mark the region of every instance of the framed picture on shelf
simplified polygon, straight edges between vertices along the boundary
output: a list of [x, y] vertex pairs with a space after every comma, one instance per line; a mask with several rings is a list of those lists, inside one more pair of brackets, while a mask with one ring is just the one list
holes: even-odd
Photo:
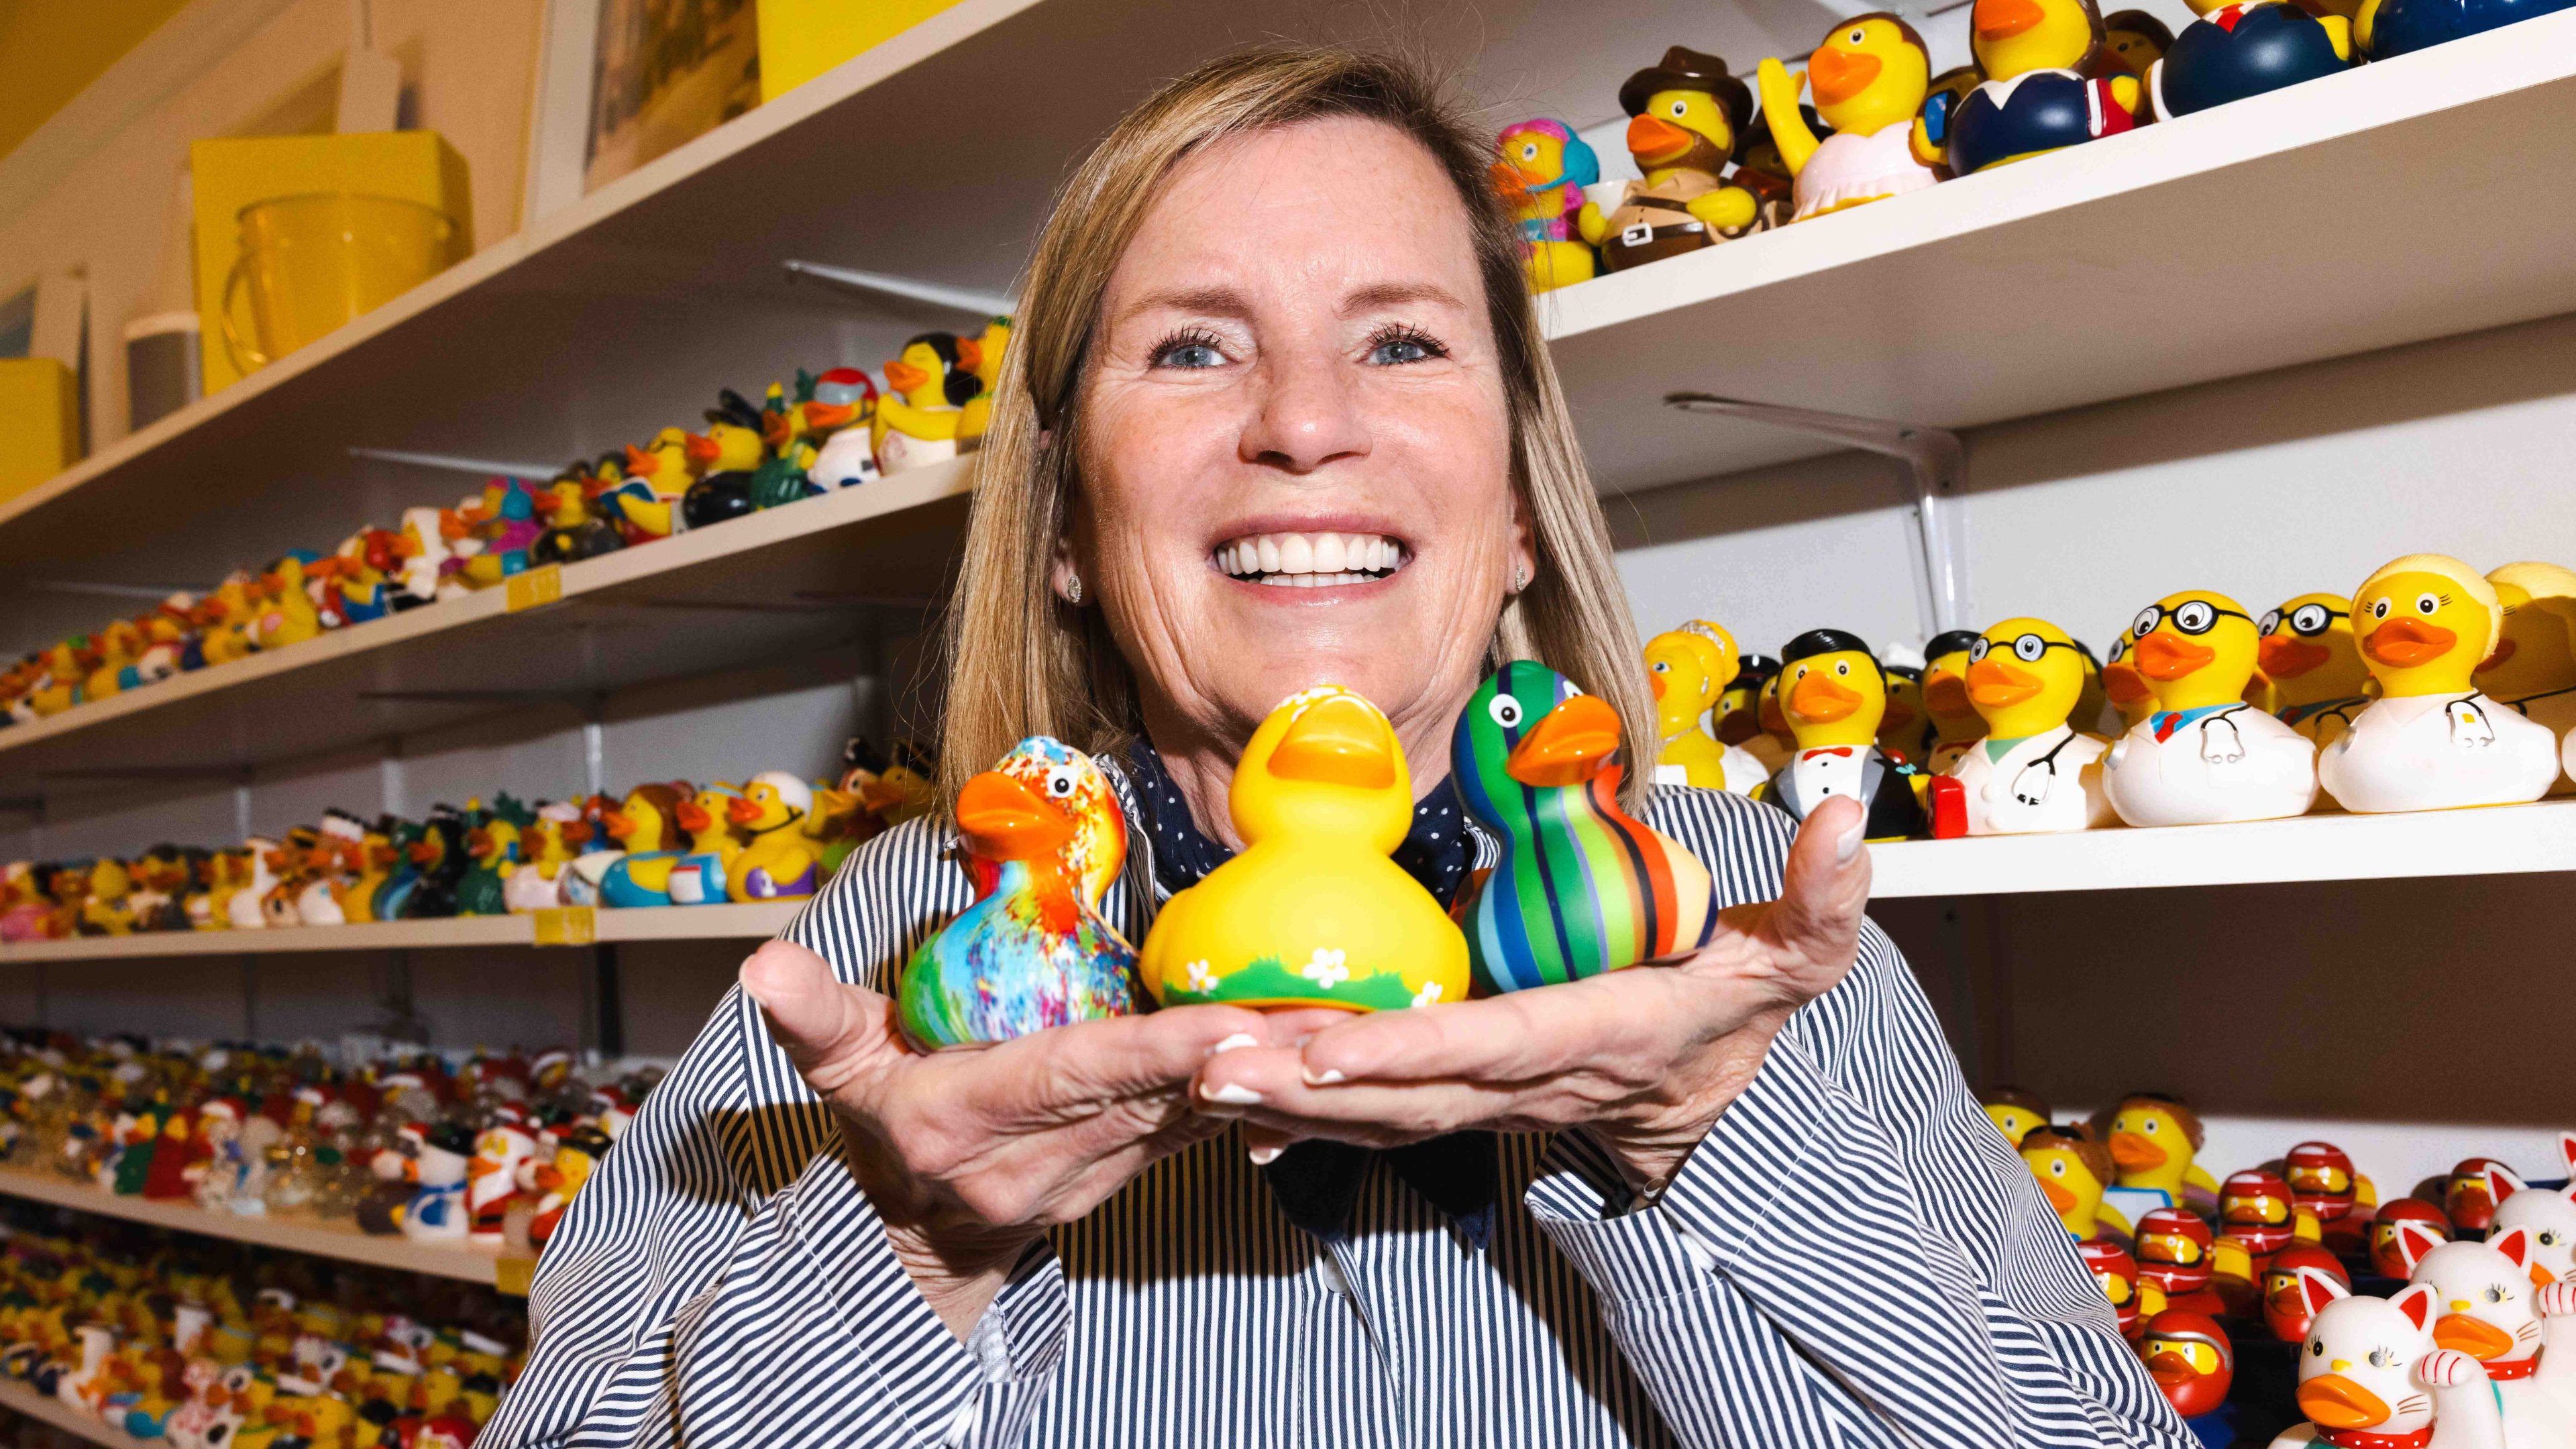
[[758, 104], [760, 97], [756, 0], [600, 0], [583, 188], [592, 190], [630, 172]]

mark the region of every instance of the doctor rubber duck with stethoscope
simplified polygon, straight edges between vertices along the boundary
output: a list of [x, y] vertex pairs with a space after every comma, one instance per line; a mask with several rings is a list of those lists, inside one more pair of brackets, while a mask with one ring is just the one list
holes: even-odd
[[2068, 719], [2083, 691], [2086, 674], [2080, 649], [2062, 629], [2036, 618], [2013, 618], [1989, 628], [1970, 646], [1964, 678], [1969, 701], [1987, 724], [1986, 737], [1969, 745], [1931, 790], [1935, 836], [2037, 833], [2079, 830], [2114, 822], [2098, 766], [2109, 742], [2071, 728]]
[[2244, 702], [2245, 689], [2255, 670], [2258, 642], [2255, 620], [2238, 601], [2211, 590], [2175, 593], [2142, 610], [2132, 626], [2133, 646], [2127, 660], [2156, 696], [2156, 708], [2115, 743], [2103, 766], [2106, 793], [2122, 820], [2136, 827], [2280, 818], [2305, 813], [2316, 795], [2315, 746], [2282, 722]]

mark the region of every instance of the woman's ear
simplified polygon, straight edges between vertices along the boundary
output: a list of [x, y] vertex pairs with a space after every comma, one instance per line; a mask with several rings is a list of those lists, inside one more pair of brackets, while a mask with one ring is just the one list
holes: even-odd
[[1515, 489], [1512, 508], [1511, 539], [1509, 550], [1510, 574], [1507, 592], [1512, 595], [1522, 594], [1535, 580], [1537, 573], [1537, 553], [1527, 500]]
[[1049, 573], [1051, 590], [1066, 603], [1079, 607], [1086, 597], [1069, 533], [1058, 537], [1053, 547]]

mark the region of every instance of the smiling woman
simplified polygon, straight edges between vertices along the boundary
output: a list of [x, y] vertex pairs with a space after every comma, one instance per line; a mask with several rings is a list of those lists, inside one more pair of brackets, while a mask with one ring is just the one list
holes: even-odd
[[[938, 817], [907, 822], [859, 850], [781, 941], [766, 945], [573, 1208], [538, 1269], [532, 1364], [486, 1432], [491, 1444], [1254, 1445], [2187, 1444], [2029, 1173], [1972, 1098], [1901, 955], [1864, 915], [1871, 867], [1852, 800], [1820, 799], [1803, 822], [1734, 795], [1633, 780], [1583, 838], [1705, 861], [1710, 877], [1629, 970], [1533, 951], [1527, 988], [1476, 1001], [1423, 990], [1373, 1011], [1208, 1002], [1197, 950], [1156, 963], [1204, 1002], [1073, 1022], [977, 1048], [915, 1053], [896, 1030], [897, 967], [973, 900]], [[983, 451], [950, 642], [943, 767], [951, 789], [1032, 734], [1091, 750], [1133, 844], [1099, 914], [1152, 956], [1159, 913], [1204, 926], [1225, 864], [1239, 887], [1259, 852], [1265, 776], [1360, 793], [1395, 851], [1349, 888], [1406, 893], [1434, 929], [1500, 864], [1521, 920], [1567, 922], [1627, 901], [1507, 856], [1485, 821], [1528, 822], [1496, 796], [1569, 786], [1524, 764], [1453, 781], [1452, 736], [1485, 675], [1513, 660], [1481, 708], [1567, 718], [1585, 762], [1656, 736], [1620, 583], [1478, 135], [1405, 65], [1332, 50], [1271, 49], [1209, 63], [1128, 116], [1073, 175], [1037, 248]], [[1339, 991], [1357, 962], [1319, 945], [1301, 976]], [[1312, 708], [1264, 736], [1260, 722], [1292, 695]], [[1287, 745], [1334, 768], [1277, 771]]]

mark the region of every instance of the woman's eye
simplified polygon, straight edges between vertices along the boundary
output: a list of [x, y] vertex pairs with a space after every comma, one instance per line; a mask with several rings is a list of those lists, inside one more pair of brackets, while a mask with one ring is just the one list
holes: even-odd
[[1371, 340], [1369, 360], [1374, 365], [1398, 365], [1421, 362], [1446, 355], [1446, 350], [1429, 336], [1409, 328], [1390, 328], [1382, 331]]
[[1193, 331], [1178, 334], [1160, 344], [1151, 355], [1151, 365], [1157, 368], [1204, 369], [1220, 366], [1225, 359], [1216, 339], [1202, 332]]

